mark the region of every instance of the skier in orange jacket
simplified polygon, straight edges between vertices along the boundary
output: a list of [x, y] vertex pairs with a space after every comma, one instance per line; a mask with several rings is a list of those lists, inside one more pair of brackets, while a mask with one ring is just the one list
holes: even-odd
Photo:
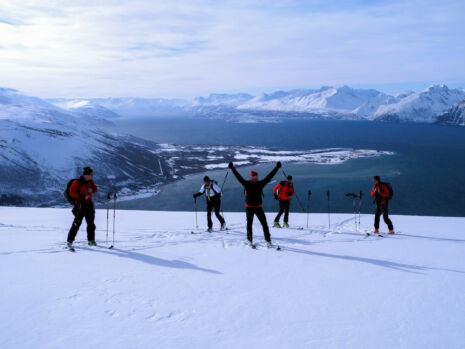
[[283, 225], [285, 228], [289, 228], [288, 222], [290, 205], [290, 201], [291, 197], [295, 195], [295, 193], [292, 180], [292, 176], [288, 175], [286, 179], [282, 181], [274, 187], [274, 195], [276, 200], [279, 200], [279, 204], [280, 210], [275, 219], [273, 227], [277, 228], [281, 228], [279, 221], [282, 214], [284, 213], [284, 221]]

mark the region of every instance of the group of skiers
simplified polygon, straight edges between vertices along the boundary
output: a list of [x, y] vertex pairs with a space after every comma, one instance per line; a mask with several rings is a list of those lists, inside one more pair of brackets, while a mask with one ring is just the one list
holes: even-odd
[[[84, 167], [82, 177], [69, 182], [65, 195], [73, 205], [72, 212], [75, 218], [68, 234], [67, 246], [71, 248], [83, 219], [87, 221], [87, 237], [89, 246], [95, 246], [95, 210], [91, 195], [97, 193], [98, 189], [93, 180], [93, 170], [89, 167]], [[281, 162], [277, 162], [275, 168], [261, 181], [257, 172], [251, 171], [249, 179], [244, 179], [239, 173], [231, 161], [228, 166], [238, 181], [244, 187], [247, 228], [247, 243], [253, 247], [253, 235], [252, 226], [255, 215], [262, 226], [265, 239], [268, 247], [272, 246], [271, 237], [265, 213], [263, 209], [263, 189], [272, 179], [282, 166]], [[212, 232], [213, 226], [211, 215], [213, 210], [221, 225], [221, 230], [226, 230], [226, 223], [224, 218], [221, 214], [221, 203], [222, 189], [216, 181], [205, 176], [200, 191], [193, 194], [195, 200], [201, 195], [206, 195], [208, 232]], [[374, 234], [379, 234], [379, 223], [381, 214], [388, 227], [390, 234], [394, 234], [394, 227], [388, 215], [388, 202], [393, 193], [389, 183], [382, 182], [379, 176], [373, 176], [374, 183], [371, 193], [376, 205], [374, 227]], [[275, 199], [279, 201], [279, 211], [274, 220], [273, 228], [281, 228], [279, 221], [284, 212], [283, 227], [288, 228], [289, 213], [291, 197], [295, 195], [292, 176], [289, 175], [274, 187], [273, 191]]]

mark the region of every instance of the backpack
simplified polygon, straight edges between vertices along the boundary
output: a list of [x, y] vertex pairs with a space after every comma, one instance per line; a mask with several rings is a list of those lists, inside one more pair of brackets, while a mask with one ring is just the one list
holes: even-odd
[[214, 188], [213, 184], [215, 184], [219, 187], [221, 188], [218, 183], [217, 181], [212, 179], [211, 181], [210, 179], [211, 183], [210, 188], [213, 192], [215, 196], [216, 195], [219, 194]]
[[73, 183], [77, 180], [79, 181], [79, 185], [78, 192], [80, 191], [82, 185], [82, 181], [79, 179], [75, 178], [68, 181], [66, 188], [64, 192], [64, 196], [70, 204], [74, 205], [76, 199], [70, 196], [70, 189]]
[[390, 196], [386, 199], [388, 200], [392, 199], [394, 192], [393, 194], [393, 189], [391, 184], [388, 182], [383, 182], [382, 184], [386, 185], [388, 189], [389, 195]]

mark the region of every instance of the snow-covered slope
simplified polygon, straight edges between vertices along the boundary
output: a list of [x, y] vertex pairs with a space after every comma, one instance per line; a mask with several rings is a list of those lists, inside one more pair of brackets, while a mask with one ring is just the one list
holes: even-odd
[[465, 97], [465, 91], [462, 89], [450, 89], [444, 85], [434, 85], [419, 93], [414, 93], [402, 98], [396, 103], [385, 105], [381, 105], [373, 115], [373, 119], [381, 121], [410, 122], [422, 122], [431, 123], [435, 121], [438, 115], [448, 110], [453, 105], [461, 100]]
[[[0, 279], [2, 283], [0, 309], [0, 348], [5, 349], [28, 348], [40, 349], [71, 348], [164, 348], [293, 348], [365, 348], [388, 349], [435, 348], [462, 349], [465, 343], [465, 264], [463, 259], [465, 218], [451, 218], [392, 216], [398, 235], [366, 238], [355, 229], [352, 215], [333, 214], [331, 229], [327, 228], [327, 215], [311, 213], [309, 230], [271, 229], [272, 240], [282, 246], [282, 251], [265, 249], [259, 224], [254, 225], [255, 240], [260, 246], [256, 251], [245, 246], [245, 217], [243, 213], [224, 213], [230, 230], [226, 232], [191, 234], [195, 213], [135, 211], [117, 211], [115, 249], [88, 248], [85, 242], [85, 223], [78, 234], [75, 254], [64, 249], [64, 241], [73, 217], [70, 210], [50, 209], [0, 208]], [[97, 242], [105, 246], [106, 211], [96, 210]], [[291, 213], [290, 220], [292, 226], [306, 225], [306, 215]], [[362, 231], [371, 230], [373, 215], [362, 215]], [[203, 211], [199, 216], [200, 232], [206, 226], [206, 216]], [[275, 213], [270, 212], [267, 217], [270, 223]]]
[[2, 188], [2, 203], [17, 202], [26, 205], [45, 205], [63, 202], [63, 184], [81, 172], [83, 166], [90, 165], [100, 174], [103, 188], [111, 184], [113, 188], [145, 186], [153, 185], [155, 178], [167, 178], [166, 174], [161, 176], [163, 166], [169, 167], [163, 159], [156, 155], [155, 148], [131, 138], [112, 135], [99, 130], [91, 118], [77, 118], [62, 109], [36, 98], [23, 95], [14, 90], [2, 89], [0, 95], [0, 182]]
[[465, 126], [465, 99], [463, 99], [463, 100], [456, 104], [451, 108], [447, 111], [437, 117], [437, 123], [439, 124], [450, 125]]
[[367, 118], [373, 115], [382, 105], [386, 105], [397, 102], [398, 98], [388, 95], [384, 94], [380, 92], [378, 95], [353, 110], [353, 113], [359, 116], [365, 117]]

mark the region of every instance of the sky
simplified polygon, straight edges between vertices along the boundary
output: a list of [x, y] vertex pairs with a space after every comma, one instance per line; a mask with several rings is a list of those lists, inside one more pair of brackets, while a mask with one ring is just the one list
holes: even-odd
[[44, 98], [61, 97], [139, 97], [188, 98], [215, 92], [231, 93], [240, 92], [258, 93], [284, 89], [347, 85], [362, 88], [375, 88], [388, 93], [397, 93], [408, 89], [419, 91], [432, 84], [444, 83], [451, 87], [465, 87], [465, 0], [420, 1], [378, 1], [268, 0], [202, 1], [94, 0], [66, 1], [48, 0], [32, 1], [0, 0], [0, 86], [14, 88], [26, 93]]

